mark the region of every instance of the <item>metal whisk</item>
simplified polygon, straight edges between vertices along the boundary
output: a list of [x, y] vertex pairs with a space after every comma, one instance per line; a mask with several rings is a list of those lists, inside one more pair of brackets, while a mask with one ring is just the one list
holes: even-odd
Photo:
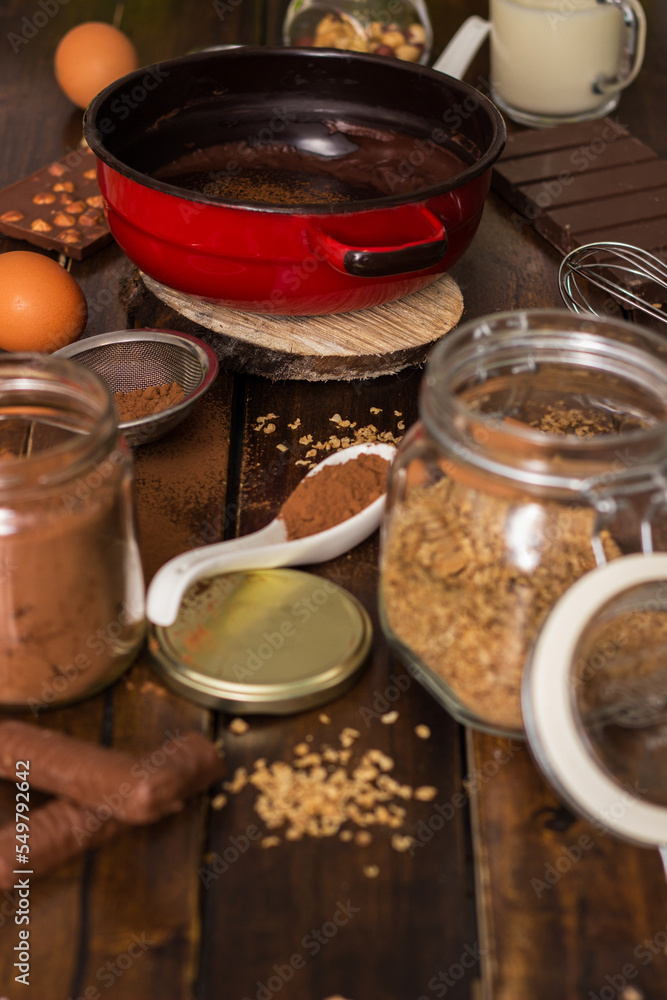
[[612, 241], [586, 244], [570, 252], [563, 260], [559, 268], [558, 283], [562, 299], [570, 310], [577, 313], [586, 312], [600, 315], [587, 296], [586, 283], [611, 295], [616, 302], [633, 309], [638, 309], [659, 320], [667, 323], [667, 312], [662, 304], [652, 304], [631, 289], [632, 283], [636, 286], [651, 284], [667, 290], [667, 264], [651, 253], [631, 245]]

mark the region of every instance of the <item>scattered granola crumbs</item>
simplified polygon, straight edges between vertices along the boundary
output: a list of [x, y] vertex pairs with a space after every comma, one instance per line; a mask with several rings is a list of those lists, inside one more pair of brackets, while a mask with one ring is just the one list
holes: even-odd
[[415, 727], [414, 731], [418, 738], [426, 740], [430, 738], [431, 734], [431, 730], [426, 724], [420, 724]]
[[376, 749], [368, 750], [368, 756], [371, 761], [378, 764], [381, 770], [386, 772], [393, 769], [394, 765], [394, 760], [390, 757], [381, 751]]
[[307, 466], [312, 468], [314, 463], [310, 462], [311, 461], [300, 459], [295, 460], [295, 465], [300, 466]]
[[306, 457], [309, 458], [313, 458], [317, 456], [317, 449], [313, 448], [306, 452]]
[[[402, 785], [387, 772], [394, 766], [393, 760], [378, 749], [369, 749], [362, 753], [355, 766], [348, 772], [347, 766], [353, 751], [349, 748], [339, 748], [324, 744], [319, 753], [293, 754], [291, 762], [278, 760], [268, 764], [264, 758], [259, 758], [252, 773], [248, 775], [244, 768], [239, 768], [231, 781], [223, 786], [228, 792], [237, 792], [249, 784], [257, 790], [253, 807], [269, 832], [284, 828], [283, 838], [288, 841], [297, 841], [307, 837], [325, 837], [337, 835], [344, 841], [351, 841], [355, 834], [347, 828], [351, 823], [362, 832], [373, 826], [399, 831], [406, 819], [406, 808], [398, 801], [412, 798], [411, 786]], [[356, 841], [362, 845], [370, 841], [364, 836]]]
[[285, 452], [289, 450], [289, 449], [287, 445], [283, 443], [279, 443], [276, 447], [278, 451]]
[[437, 789], [432, 786], [420, 786], [414, 790], [414, 798], [420, 801], [427, 802], [433, 800], [437, 794]]
[[[257, 417], [253, 428], [255, 431], [259, 431], [263, 429], [266, 423], [278, 419], [278, 414], [270, 413], [266, 415], [262, 415]], [[274, 427], [275, 430], [275, 424]]]
[[292, 423], [288, 423], [287, 425], [289, 429], [295, 430], [301, 425], [301, 421], [299, 417], [297, 417], [295, 421]]
[[312, 743], [314, 739], [313, 735], [311, 734], [307, 734], [305, 738], [305, 741], [308, 743]]
[[633, 986], [625, 986], [619, 995], [620, 1000], [645, 1000], [645, 994]]
[[216, 811], [221, 809], [227, 804], [228, 798], [225, 794], [219, 792], [211, 801], [211, 808]]
[[342, 418], [340, 414], [339, 413], [335, 413], [332, 417], [329, 418], [330, 422], [335, 422], [333, 423], [339, 424], [342, 422]]
[[229, 724], [229, 730], [237, 735], [242, 735], [246, 733], [250, 727], [248, 723], [243, 719], [239, 717], [235, 717]]
[[391, 845], [394, 850], [401, 853], [408, 851], [415, 841], [413, 837], [408, 835], [393, 834], [391, 838]]
[[237, 768], [231, 781], [226, 782], [222, 785], [226, 790], [232, 794], [236, 794], [248, 784], [248, 774], [246, 768], [242, 767]]
[[380, 408], [372, 406], [369, 411], [373, 414], [376, 415], [382, 413], [382, 408]]
[[267, 434], [275, 432], [276, 428], [276, 423], [271, 422], [264, 425], [263, 430]]
[[359, 846], [367, 846], [371, 843], [373, 838], [369, 831], [365, 830], [361, 830], [356, 833], [354, 837], [355, 844]]
[[351, 727], [345, 727], [345, 729], [340, 733], [339, 738], [341, 745], [346, 749], [352, 746], [355, 740], [359, 738], [361, 734], [359, 731]]
[[157, 684], [151, 680], [145, 680], [141, 683], [140, 690], [141, 695], [149, 693], [163, 698], [166, 694], [166, 689], [161, 685]]
[[281, 842], [279, 837], [274, 835], [263, 837], [261, 841], [261, 845], [264, 849], [278, 846]]
[[303, 768], [314, 767], [319, 768], [322, 762], [321, 754], [309, 752], [298, 758], [294, 763], [295, 767]]
[[402, 419], [397, 422], [397, 429], [401, 431], [405, 429], [405, 423]]
[[309, 445], [313, 442], [312, 434], [307, 434], [299, 438], [299, 443], [305, 446]]
[[293, 747], [293, 753], [297, 756], [302, 757], [307, 754], [309, 750], [309, 746], [306, 742], [302, 742]]
[[363, 867], [363, 873], [366, 877], [371, 878], [377, 878], [380, 872], [380, 870], [378, 866], [374, 864], [370, 864]]
[[381, 723], [386, 725], [390, 725], [396, 722], [399, 717], [398, 711], [394, 710], [383, 714], [380, 719]]
[[331, 723], [331, 718], [325, 713], [321, 713], [318, 717], [320, 722], [323, 724], [327, 725]]
[[394, 414], [396, 417], [400, 417], [403, 416], [402, 411], [394, 410]]

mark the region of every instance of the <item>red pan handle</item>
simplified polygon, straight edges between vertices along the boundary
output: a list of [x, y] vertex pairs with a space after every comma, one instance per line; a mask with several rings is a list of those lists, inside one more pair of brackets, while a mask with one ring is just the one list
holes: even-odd
[[448, 241], [443, 222], [422, 205], [413, 206], [420, 217], [419, 228], [423, 230], [425, 221], [430, 234], [426, 239], [404, 242], [389, 246], [353, 246], [343, 242], [319, 227], [310, 237], [320, 253], [335, 270], [358, 277], [373, 278], [389, 276], [428, 269], [441, 261], [447, 251]]

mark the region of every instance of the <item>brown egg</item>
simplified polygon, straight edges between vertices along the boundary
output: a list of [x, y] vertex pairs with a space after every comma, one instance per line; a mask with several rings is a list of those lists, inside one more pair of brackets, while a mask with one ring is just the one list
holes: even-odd
[[59, 264], [51, 258], [36, 252], [14, 251], [0, 254], [0, 348], [5, 350], [50, 353], [76, 340], [84, 330], [87, 319], [87, 304], [84, 294], [75, 279]]
[[68, 98], [81, 108], [85, 108], [100, 91], [121, 77], [137, 68], [139, 64], [136, 50], [127, 36], [111, 25], [103, 22], [85, 22], [74, 27], [62, 38], [56, 49], [54, 65], [57, 82]]

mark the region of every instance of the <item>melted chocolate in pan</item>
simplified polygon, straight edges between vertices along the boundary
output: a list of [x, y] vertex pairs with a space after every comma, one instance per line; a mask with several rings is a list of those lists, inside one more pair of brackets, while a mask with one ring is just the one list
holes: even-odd
[[467, 165], [447, 148], [428, 139], [337, 121], [301, 123], [279, 142], [265, 144], [234, 141], [192, 150], [153, 172], [154, 177], [179, 187], [223, 200], [279, 205], [338, 204], [377, 199], [393, 194], [412, 193], [443, 182], [463, 171]]

